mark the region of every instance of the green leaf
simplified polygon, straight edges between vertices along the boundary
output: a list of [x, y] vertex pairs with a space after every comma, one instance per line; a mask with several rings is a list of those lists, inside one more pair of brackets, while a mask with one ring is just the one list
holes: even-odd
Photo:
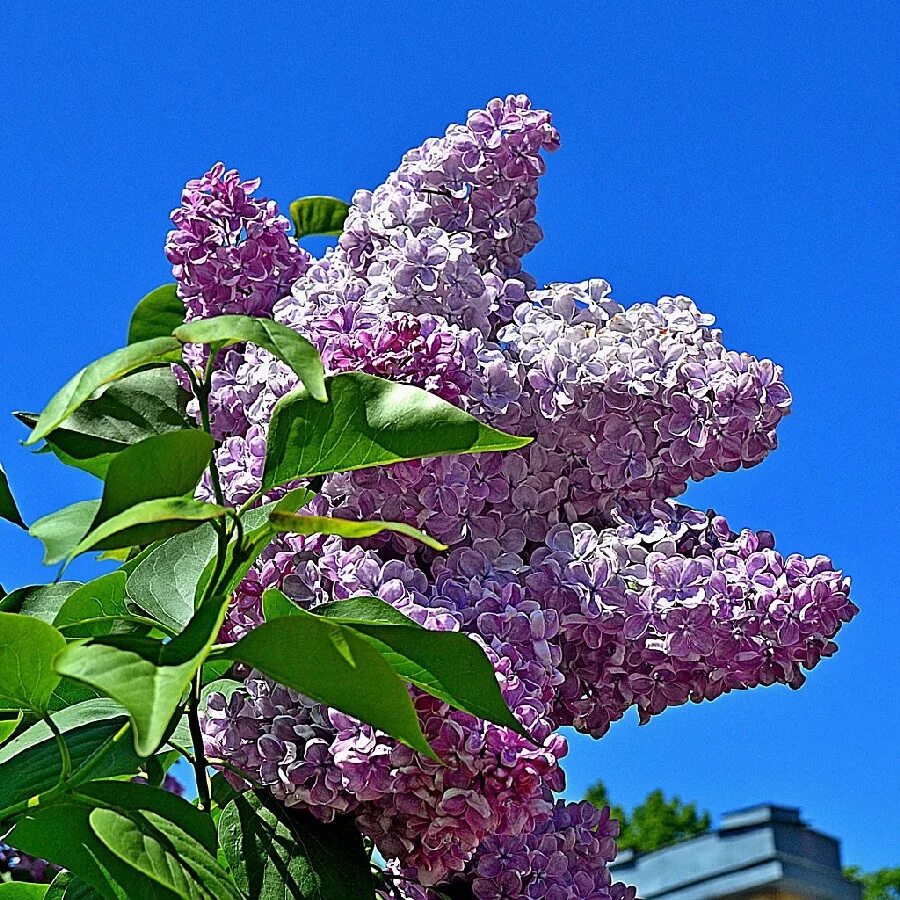
[[63, 679], [54, 691], [49, 704], [50, 711], [60, 711], [65, 710], [74, 705], [97, 699], [105, 699], [94, 689], [86, 685], [67, 679]]
[[[103, 478], [110, 463], [117, 453], [150, 436], [191, 427], [185, 415], [188, 394], [178, 384], [169, 366], [136, 372], [108, 385], [97, 397], [86, 402], [68, 417], [65, 422], [45, 436], [46, 444], [62, 462]], [[26, 412], [14, 413], [18, 420], [32, 429], [39, 416]]]
[[214, 642], [225, 616], [227, 602], [202, 606], [182, 633], [167, 643], [156, 641], [121, 640], [111, 637], [88, 643], [71, 643], [57, 659], [56, 666], [59, 673], [92, 686], [122, 704], [130, 715], [134, 729], [135, 747], [140, 756], [149, 756], [159, 747], [193, 677], [202, 664]]
[[0, 710], [0, 746], [2, 746], [15, 732], [21, 723], [24, 716], [22, 711]]
[[[326, 604], [315, 611], [319, 614], [344, 623], [366, 638], [400, 676], [430, 694], [461, 710], [513, 730], [530, 740], [530, 735], [514, 716], [503, 698], [492, 664], [481, 647], [465, 633], [427, 630], [398, 612], [388, 604], [373, 596]], [[398, 616], [406, 620], [400, 623]]]
[[174, 330], [184, 322], [185, 308], [177, 293], [177, 284], [171, 283], [157, 288], [145, 296], [137, 305], [133, 313], [129, 324], [127, 341], [129, 345], [152, 339], [171, 335]]
[[303, 388], [282, 397], [274, 409], [269, 431], [263, 488], [268, 489], [297, 478], [347, 471], [421, 458], [455, 454], [515, 449], [526, 445], [531, 439], [511, 436], [482, 424], [465, 412], [440, 398], [414, 386], [389, 381], [359, 372], [348, 372], [325, 379], [330, 400], [325, 404], [314, 403]]
[[70, 872], [63, 870], [54, 878], [49, 887], [45, 900], [102, 900], [104, 895], [86, 882], [74, 877]]
[[45, 437], [63, 422], [99, 389], [140, 368], [180, 360], [182, 347], [174, 337], [161, 337], [127, 346], [101, 358], [78, 372], [51, 400], [40, 416], [31, 434], [24, 444], [31, 445]]
[[105, 847], [140, 874], [160, 885], [162, 889], [186, 900], [242, 900], [235, 885], [213, 855], [197, 841], [171, 821], [153, 812], [147, 811], [125, 815], [109, 809], [96, 809], [90, 815], [90, 826]]
[[387, 531], [398, 533], [419, 541], [438, 551], [446, 550], [447, 546], [436, 540], [417, 528], [402, 523], [373, 520], [361, 521], [332, 517], [325, 517], [273, 512], [269, 520], [278, 531], [304, 535], [321, 534], [337, 535], [348, 538], [362, 539]]
[[26, 530], [28, 528], [21, 516], [9, 486], [8, 477], [1, 465], [0, 467], [0, 517]]
[[[293, 513], [312, 499], [314, 494], [301, 487], [288, 492], [280, 499], [246, 512], [243, 516], [244, 536], [240, 544], [233, 542], [227, 549], [224, 562], [218, 582], [217, 596], [228, 597], [233, 593], [259, 555], [278, 531], [269, 520], [269, 515], [272, 511]], [[214, 569], [215, 563], [212, 559], [207, 565], [198, 582], [195, 596], [198, 603], [206, 589]]]
[[201, 524], [223, 517], [227, 513], [224, 507], [191, 499], [170, 497], [142, 502], [111, 518], [89, 532], [68, 554], [68, 560], [91, 549], [113, 549], [151, 543], [194, 528]]
[[74, 581], [22, 587], [12, 592], [0, 601], [0, 612], [18, 613], [34, 617], [51, 624], [67, 599], [82, 585]]
[[134, 626], [125, 621], [131, 616], [126, 603], [125, 587], [127, 576], [123, 571], [117, 570], [83, 585], [74, 591], [62, 605], [53, 622], [54, 626], [65, 633], [68, 639], [91, 637], [120, 632], [134, 631]]
[[92, 524], [94, 528], [142, 502], [170, 497], [180, 497], [193, 491], [209, 463], [214, 441], [210, 435], [198, 429], [183, 429], [149, 437], [124, 450], [112, 460], [107, 473], [100, 507]]
[[380, 729], [417, 750], [435, 758], [422, 732], [405, 683], [391, 668], [369, 642], [348, 627], [311, 614], [299, 608], [293, 616], [261, 625], [225, 651], [226, 657], [254, 667], [280, 683], [319, 702], [340, 710]]
[[327, 196], [308, 196], [296, 200], [290, 204], [290, 213], [294, 226], [296, 240], [309, 235], [338, 236], [342, 233], [343, 225], [350, 208], [348, 204], [338, 198]]
[[299, 376], [305, 387], [314, 398], [324, 403], [327, 399], [324, 383], [324, 369], [317, 349], [313, 344], [290, 328], [272, 320], [238, 315], [224, 315], [213, 318], [194, 320], [175, 329], [174, 336], [184, 343], [197, 342], [207, 344], [215, 351], [236, 343], [250, 342], [272, 353], [288, 365]]
[[238, 887], [248, 900], [345, 900], [374, 897], [375, 888], [362, 838], [351, 817], [341, 817], [329, 824], [321, 823], [308, 813], [284, 809], [279, 811], [280, 818], [253, 794], [244, 794], [228, 803], [219, 819], [219, 841]]
[[195, 587], [216, 550], [216, 533], [210, 525], [203, 525], [194, 530], [171, 537], [153, 550], [134, 568], [125, 585], [128, 597], [153, 617], [174, 631], [182, 630], [194, 612]]
[[[134, 568], [126, 584], [128, 598], [170, 629], [180, 632], [190, 619], [196, 606], [195, 599], [202, 590], [211, 574], [216, 547], [216, 535], [211, 526], [204, 525], [190, 532], [174, 536], [153, 549]], [[279, 500], [248, 511], [242, 517], [249, 551], [243, 560], [248, 568], [262, 549], [260, 535], [254, 534], [257, 529], [268, 526], [268, 516], [273, 509], [295, 511], [307, 503], [315, 495], [304, 489], [299, 488], [289, 492]], [[233, 574], [239, 581], [247, 571], [239, 568]]]
[[56, 629], [39, 619], [12, 613], [0, 613], [0, 708], [39, 711], [44, 710], [59, 679], [53, 668], [54, 657], [65, 647], [65, 639]]
[[113, 900], [180, 900], [179, 895], [142, 876], [113, 853], [98, 839], [90, 824], [91, 809], [84, 805], [72, 802], [63, 802], [51, 806], [39, 807], [20, 818], [7, 839], [18, 849], [62, 866], [97, 889], [103, 897]]
[[45, 550], [43, 561], [45, 565], [52, 565], [66, 559], [87, 533], [100, 505], [100, 500], [90, 500], [77, 502], [39, 519], [32, 524], [29, 533], [40, 540], [44, 544]]
[[95, 780], [78, 786], [76, 793], [77, 799], [90, 805], [107, 808], [113, 808], [122, 812], [132, 811], [153, 812], [167, 819], [195, 840], [210, 853], [215, 854], [218, 846], [216, 830], [208, 816], [190, 803], [174, 794], [151, 785], [113, 780]]
[[[130, 735], [120, 733], [127, 720], [124, 711], [112, 701], [104, 698], [87, 701], [53, 714], [53, 721], [64, 735], [71, 757], [73, 770], [77, 771], [92, 755], [109, 742], [114, 741], [92, 772], [95, 777], [112, 777], [137, 773], [142, 763], [135, 753]], [[0, 779], [0, 808], [22, 802], [58, 785], [61, 769], [59, 749], [46, 723], [41, 721], [0, 748], [0, 763], [3, 775]]]
[[12, 881], [0, 884], [0, 900], [39, 900], [46, 897], [50, 885]]

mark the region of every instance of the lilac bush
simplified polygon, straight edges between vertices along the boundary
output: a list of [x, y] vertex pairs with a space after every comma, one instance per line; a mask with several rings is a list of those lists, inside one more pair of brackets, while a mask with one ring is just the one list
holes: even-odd
[[[792, 403], [778, 364], [726, 348], [712, 318], [683, 295], [624, 308], [602, 279], [538, 288], [521, 261], [542, 237], [535, 219], [538, 180], [560, 140], [548, 113], [513, 95], [487, 105], [405, 155], [399, 167], [375, 191], [357, 191], [336, 245], [315, 261], [294, 241], [274, 202], [254, 196], [259, 185], [219, 165], [186, 187], [166, 247], [189, 321], [225, 312], [271, 316], [316, 344], [328, 374], [360, 371], [427, 389], [493, 426], [535, 439], [522, 450], [419, 460], [327, 476], [309, 510], [345, 518], [397, 520], [424, 529], [451, 547], [443, 555], [396, 534], [353, 542], [334, 536], [282, 535], [264, 551], [235, 592], [220, 639], [231, 643], [263, 623], [262, 591], [276, 586], [303, 609], [358, 596], [376, 596], [429, 630], [463, 632], [487, 651], [505, 700], [533, 740], [413, 689], [415, 707], [438, 762], [351, 717], [248, 670], [231, 696], [211, 694], [203, 723], [207, 752], [235, 784], [262, 786], [279, 802], [327, 821], [348, 814], [385, 859], [394, 897], [437, 897], [444, 886], [465, 887], [475, 898], [631, 898], [634, 892], [610, 880], [617, 828], [606, 812], [553, 800], [564, 785], [565, 725], [599, 739], [632, 706], [643, 723], [669, 707], [775, 682], [798, 688], [821, 658], [835, 653], [835, 633], [856, 614], [847, 581], [827, 557], [784, 554], [767, 531], [734, 531], [722, 517], [675, 503], [689, 482], [760, 463], [777, 446], [776, 429]], [[245, 343], [215, 356], [209, 407], [224, 497], [233, 506], [255, 502], [261, 495], [268, 428], [276, 403], [299, 385], [292, 369], [264, 349]], [[214, 487], [207, 476], [197, 495], [210, 500]]]

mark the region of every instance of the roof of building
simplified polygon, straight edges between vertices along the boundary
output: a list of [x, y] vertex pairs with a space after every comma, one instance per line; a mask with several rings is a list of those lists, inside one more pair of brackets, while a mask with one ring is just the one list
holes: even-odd
[[640, 900], [712, 900], [749, 897], [761, 891], [775, 891], [804, 900], [861, 900], [861, 887], [842, 876], [839, 841], [810, 828], [801, 819], [799, 809], [763, 803], [723, 815], [718, 830], [650, 853], [621, 852], [612, 868], [616, 879], [637, 886]]

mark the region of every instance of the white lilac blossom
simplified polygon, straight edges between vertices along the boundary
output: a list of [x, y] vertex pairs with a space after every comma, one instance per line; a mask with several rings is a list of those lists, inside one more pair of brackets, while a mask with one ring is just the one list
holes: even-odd
[[[801, 686], [806, 672], [835, 651], [835, 633], [856, 614], [846, 579], [825, 556], [783, 555], [767, 531], [733, 531], [722, 518], [673, 503], [689, 481], [759, 463], [776, 445], [776, 428], [791, 406], [779, 365], [726, 349], [711, 317], [680, 295], [624, 308], [601, 279], [538, 290], [520, 260], [541, 238], [534, 207], [543, 154], [559, 144], [548, 113], [532, 109], [526, 97], [494, 101], [407, 155], [380, 188], [357, 192], [337, 246], [313, 262], [295, 247], [272, 203], [251, 199], [257, 185], [219, 167], [187, 188], [168, 249], [189, 317], [232, 311], [268, 314], [314, 341], [329, 373], [358, 370], [422, 386], [490, 424], [536, 439], [521, 451], [416, 461], [329, 477], [311, 507], [319, 514], [400, 520], [425, 528], [452, 547], [444, 556], [396, 537], [353, 543], [334, 537], [282, 536], [266, 549], [235, 593], [221, 640], [235, 641], [262, 621], [261, 591], [275, 585], [304, 608], [364, 594], [379, 597], [428, 629], [463, 631], [485, 649], [507, 703], [535, 742], [413, 690], [415, 707], [441, 766], [358, 721], [251, 673], [230, 697], [212, 694], [204, 724], [209, 753], [289, 806], [303, 807], [324, 821], [350, 814], [386, 860], [396, 897], [431, 900], [435, 887], [462, 882], [479, 900], [529, 898], [631, 900], [634, 892], [609, 877], [616, 828], [605, 811], [552, 801], [563, 785], [564, 725], [600, 738], [632, 706], [643, 723], [673, 705], [770, 683]], [[246, 503], [260, 488], [269, 420], [276, 401], [298, 383], [292, 372], [266, 352], [248, 344], [217, 358], [210, 406], [226, 502]], [[210, 210], [224, 224], [211, 231], [202, 224]]]

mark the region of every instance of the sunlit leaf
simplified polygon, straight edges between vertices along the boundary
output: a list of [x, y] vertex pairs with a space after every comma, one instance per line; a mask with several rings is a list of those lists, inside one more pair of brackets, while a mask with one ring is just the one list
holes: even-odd
[[217, 635], [225, 614], [227, 603], [207, 604], [198, 611], [183, 632], [169, 642], [111, 637], [87, 643], [71, 643], [57, 659], [56, 666], [59, 673], [92, 686], [121, 704], [128, 711], [133, 725], [136, 751], [143, 756], [149, 756], [158, 748], [192, 678], [202, 664]]
[[149, 437], [124, 450], [113, 459], [106, 475], [101, 503], [92, 525], [92, 529], [142, 502], [170, 497], [180, 497], [193, 491], [209, 463], [214, 441], [208, 433], [197, 429], [183, 429]]
[[280, 683], [319, 702], [340, 710], [380, 729], [429, 756], [434, 756], [423, 735], [405, 683], [391, 668], [369, 642], [347, 627], [299, 609], [295, 615], [260, 625], [227, 650], [228, 658], [253, 666]]
[[70, 595], [61, 607], [53, 622], [54, 626], [64, 632], [67, 639], [90, 637], [124, 631], [134, 631], [134, 626], [124, 621], [131, 615], [126, 603], [125, 585], [127, 577], [123, 571], [117, 570], [90, 582], [80, 587]]
[[54, 396], [40, 415], [32, 432], [24, 444], [30, 445], [45, 437], [62, 423], [100, 388], [140, 368], [179, 360], [181, 356], [181, 345], [174, 337], [160, 337], [130, 345], [101, 358], [80, 371]]
[[329, 403], [316, 403], [303, 388], [281, 398], [274, 410], [269, 430], [263, 487], [267, 489], [294, 479], [394, 463], [399, 461], [453, 454], [515, 449], [526, 445], [531, 439], [511, 436], [482, 424], [467, 413], [438, 397], [412, 385], [397, 383], [359, 372], [347, 372], [326, 379]]
[[278, 531], [306, 535], [320, 534], [337, 535], [348, 538], [360, 539], [370, 537], [387, 531], [401, 534], [425, 544], [435, 550], [442, 551], [448, 549], [445, 545], [418, 529], [403, 523], [373, 520], [361, 521], [332, 517], [326, 517], [307, 515], [297, 515], [280, 512], [272, 512], [269, 520]]
[[168, 337], [185, 319], [185, 308], [177, 293], [177, 284], [171, 283], [157, 288], [145, 296], [137, 305], [131, 317], [128, 330], [127, 343], [132, 344], [160, 337]]
[[324, 384], [324, 369], [317, 349], [312, 343], [292, 329], [272, 320], [239, 315], [223, 315], [212, 318], [198, 319], [180, 326], [173, 332], [176, 338], [185, 343], [197, 342], [207, 344], [215, 351], [236, 343], [250, 342], [272, 353], [288, 365], [297, 374], [312, 397], [323, 402], [327, 399]]
[[100, 505], [100, 500], [88, 500], [74, 503], [39, 519], [32, 524], [29, 533], [40, 540], [44, 544], [45, 550], [43, 562], [48, 566], [66, 559], [87, 533]]
[[14, 881], [0, 883], [0, 900], [39, 900], [46, 897], [49, 889], [49, 885]]
[[65, 640], [57, 629], [38, 619], [13, 613], [0, 613], [0, 708], [9, 709], [44, 710], [59, 679], [53, 668], [54, 657], [65, 647]]
[[68, 554], [69, 559], [92, 549], [111, 549], [147, 544], [194, 528], [204, 523], [223, 517], [227, 513], [223, 507], [187, 498], [165, 498], [142, 502], [109, 519], [90, 531]]
[[51, 625], [60, 609], [71, 594], [81, 587], [81, 582], [63, 581], [49, 584], [27, 586], [13, 591], [0, 601], [0, 612], [19, 613], [41, 619]]
[[[383, 601], [374, 597], [359, 597], [348, 600], [331, 602], [318, 607], [316, 613], [346, 625], [368, 640], [399, 675], [423, 690], [457, 708], [497, 724], [508, 727], [526, 737], [531, 737], [511, 712], [500, 690], [493, 665], [481, 647], [466, 634], [458, 632], [426, 630]], [[269, 609], [266, 613], [267, 620], [279, 611]]]
[[179, 632], [191, 618], [195, 607], [194, 600], [197, 583], [216, 550], [216, 533], [210, 525], [203, 525], [195, 530], [173, 536], [158, 546], [136, 566], [126, 582], [127, 596], [150, 615], [171, 629]]

